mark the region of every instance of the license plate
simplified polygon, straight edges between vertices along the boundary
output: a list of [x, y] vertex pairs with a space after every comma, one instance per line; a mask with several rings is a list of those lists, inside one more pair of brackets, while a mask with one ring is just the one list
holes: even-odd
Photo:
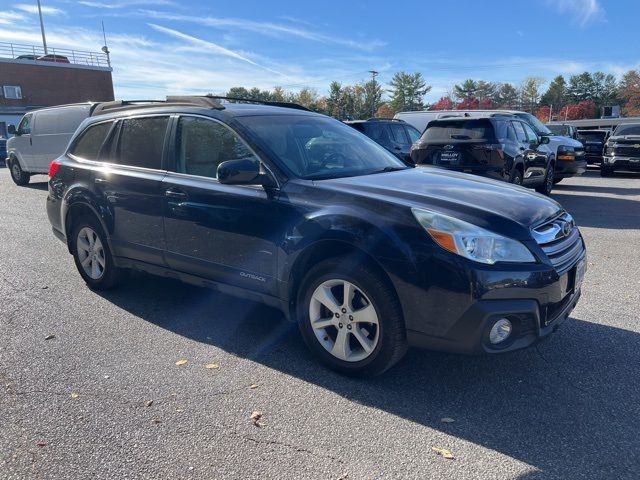
[[586, 268], [585, 260], [582, 260], [577, 264], [576, 269], [574, 287], [574, 292], [578, 292], [580, 290], [584, 277]]
[[459, 160], [460, 153], [458, 152], [445, 151], [440, 153], [440, 160], [441, 162], [452, 163], [457, 163]]

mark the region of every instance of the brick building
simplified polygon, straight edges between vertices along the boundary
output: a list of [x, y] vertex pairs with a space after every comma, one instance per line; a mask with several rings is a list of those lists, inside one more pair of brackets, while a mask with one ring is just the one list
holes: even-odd
[[0, 42], [0, 137], [7, 136], [6, 127], [10, 124], [17, 124], [24, 113], [34, 109], [49, 106], [90, 101], [109, 101], [114, 99], [112, 72], [108, 56], [103, 53], [73, 51], [48, 48], [48, 57], [43, 57], [42, 47], [10, 44]]

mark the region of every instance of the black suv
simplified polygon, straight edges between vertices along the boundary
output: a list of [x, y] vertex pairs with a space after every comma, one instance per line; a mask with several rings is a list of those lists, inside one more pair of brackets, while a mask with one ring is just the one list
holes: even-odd
[[483, 118], [456, 117], [435, 120], [430, 122], [418, 142], [412, 147], [411, 158], [416, 165], [432, 165], [452, 170], [475, 174], [535, 188], [539, 193], [549, 195], [554, 183], [554, 168], [547, 151], [538, 150], [539, 146], [548, 143], [548, 137], [538, 137], [529, 124], [515, 116], [497, 114]]
[[402, 357], [408, 345], [466, 353], [497, 353], [526, 347], [556, 330], [579, 300], [585, 265], [585, 250], [581, 234], [568, 213], [558, 203], [515, 186], [445, 170], [410, 167], [364, 135], [332, 118], [299, 109], [265, 105], [225, 103], [214, 97], [190, 98], [161, 105], [102, 105], [102, 111], [81, 124], [65, 154], [51, 163], [47, 211], [55, 235], [66, 243], [81, 276], [91, 289], [114, 287], [128, 268], [178, 279], [275, 306], [298, 323], [307, 346], [326, 364], [341, 372], [368, 375], [382, 373]]
[[578, 134], [578, 140], [581, 141], [584, 146], [585, 157], [588, 163], [599, 164], [602, 162], [605, 144], [609, 134], [609, 130], [580, 130]]
[[606, 142], [603, 159], [600, 172], [602, 177], [610, 176], [615, 170], [640, 171], [640, 124], [622, 124], [617, 126]]
[[347, 121], [345, 123], [368, 136], [404, 161], [411, 162], [410, 152], [411, 147], [421, 136], [420, 132], [414, 127], [401, 120], [394, 119], [372, 118], [367, 120]]

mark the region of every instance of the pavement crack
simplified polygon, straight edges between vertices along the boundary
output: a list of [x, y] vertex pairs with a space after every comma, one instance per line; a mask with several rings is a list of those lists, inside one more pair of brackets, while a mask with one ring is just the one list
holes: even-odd
[[312, 455], [317, 457], [322, 456], [328, 459], [336, 462], [342, 465], [345, 465], [345, 461], [326, 452], [321, 454], [315, 451], [286, 442], [279, 441], [275, 440], [265, 439], [258, 439], [249, 435], [241, 435], [234, 432], [234, 434], [244, 439], [260, 445], [280, 446], [291, 449], [297, 452], [305, 454]]

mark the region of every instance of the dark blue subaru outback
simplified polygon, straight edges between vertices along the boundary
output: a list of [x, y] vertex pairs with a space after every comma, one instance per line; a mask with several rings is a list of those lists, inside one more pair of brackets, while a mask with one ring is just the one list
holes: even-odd
[[345, 373], [369, 375], [381, 373], [398, 361], [409, 345], [462, 353], [497, 353], [526, 347], [554, 331], [578, 303], [585, 266], [584, 240], [570, 215], [555, 202], [521, 187], [432, 167], [412, 168], [362, 134], [336, 120], [289, 105], [239, 104], [211, 97], [171, 97], [165, 102], [142, 104], [119, 102], [100, 105], [77, 131], [66, 153], [51, 164], [47, 210], [55, 235], [65, 242], [84, 281], [93, 289], [111, 288], [131, 269], [176, 278], [275, 306], [298, 323], [307, 346], [328, 366]]

